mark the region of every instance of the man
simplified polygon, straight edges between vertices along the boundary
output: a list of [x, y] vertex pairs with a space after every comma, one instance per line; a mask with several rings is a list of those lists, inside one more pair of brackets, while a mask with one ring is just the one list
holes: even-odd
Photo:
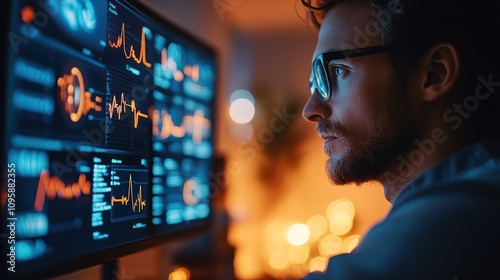
[[301, 0], [310, 10], [311, 22], [319, 28], [318, 42], [313, 58], [310, 82], [311, 94], [303, 110], [303, 117], [316, 124], [318, 133], [324, 140], [324, 150], [329, 158], [326, 165], [329, 178], [334, 184], [361, 183], [375, 179], [383, 184], [386, 198], [394, 205], [386, 218], [367, 233], [360, 244], [352, 253], [331, 257], [325, 273], [312, 273], [305, 279], [500, 279], [500, 97], [500, 45], [499, 3], [490, 0], [462, 1], [440, 0]]

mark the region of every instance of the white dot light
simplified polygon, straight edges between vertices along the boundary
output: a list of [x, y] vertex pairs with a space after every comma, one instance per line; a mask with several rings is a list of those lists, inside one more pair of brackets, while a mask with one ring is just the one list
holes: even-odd
[[250, 122], [253, 118], [255, 114], [255, 107], [253, 103], [248, 99], [244, 98], [238, 98], [231, 102], [229, 109], [229, 113], [232, 120], [237, 123], [241, 124], [245, 124]]
[[299, 246], [305, 244], [309, 239], [310, 235], [310, 231], [308, 226], [304, 224], [294, 224], [288, 229], [287, 234], [287, 241], [292, 245]]

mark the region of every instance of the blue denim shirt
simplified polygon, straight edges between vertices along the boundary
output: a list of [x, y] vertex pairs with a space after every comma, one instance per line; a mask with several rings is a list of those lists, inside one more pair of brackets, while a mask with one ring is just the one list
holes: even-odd
[[500, 279], [500, 142], [486, 142], [472, 145], [456, 153], [439, 163], [412, 182], [396, 199], [387, 217], [368, 232], [358, 247], [349, 254], [335, 256], [330, 259], [325, 273], [311, 273], [306, 280], [323, 279], [420, 279], [452, 280], [475, 279]]

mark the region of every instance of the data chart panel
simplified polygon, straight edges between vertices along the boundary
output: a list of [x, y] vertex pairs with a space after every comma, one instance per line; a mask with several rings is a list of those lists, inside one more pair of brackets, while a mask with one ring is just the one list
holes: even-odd
[[0, 279], [27, 279], [50, 278], [65, 270], [74, 270], [96, 265], [163, 242], [176, 234], [199, 229], [209, 224], [211, 215], [210, 182], [215, 154], [215, 106], [217, 71], [216, 54], [211, 47], [170, 23], [136, 0], [7, 0], [1, 13], [7, 46], [6, 52], [0, 52], [2, 69], [2, 94], [0, 98], [2, 120], [2, 173], [4, 178], [0, 194], [2, 208], [1, 235], [2, 264]]

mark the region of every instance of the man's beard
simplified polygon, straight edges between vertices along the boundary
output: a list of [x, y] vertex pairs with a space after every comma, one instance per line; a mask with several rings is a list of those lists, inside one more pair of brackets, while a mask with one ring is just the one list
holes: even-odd
[[386, 118], [386, 121], [374, 120], [374, 123], [383, 123], [390, 124], [389, 127], [374, 127], [373, 131], [362, 138], [354, 140], [350, 138], [345, 128], [340, 123], [323, 122], [318, 125], [318, 131], [329, 132], [335, 132], [339, 140], [347, 147], [345, 153], [342, 157], [333, 157], [329, 150], [324, 151], [329, 155], [326, 165], [326, 170], [329, 178], [332, 183], [339, 185], [354, 183], [358, 185], [365, 182], [373, 180], [381, 180], [384, 173], [390, 171], [394, 168], [394, 159], [399, 155], [407, 153], [411, 146], [412, 139], [414, 139], [414, 135], [402, 132], [400, 128], [391, 124]]

